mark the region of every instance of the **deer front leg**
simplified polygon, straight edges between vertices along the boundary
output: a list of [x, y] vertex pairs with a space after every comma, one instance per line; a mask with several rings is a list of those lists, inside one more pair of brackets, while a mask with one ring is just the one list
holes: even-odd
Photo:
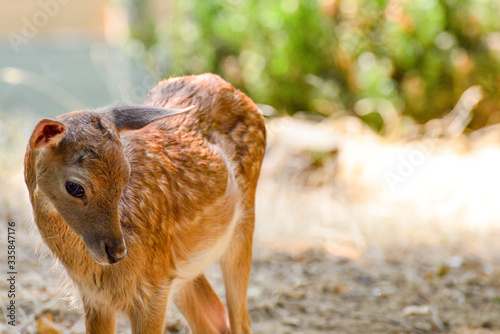
[[116, 315], [114, 311], [106, 310], [105, 308], [101, 308], [97, 309], [88, 305], [84, 303], [85, 316], [86, 332], [88, 334], [111, 334], [115, 333]]
[[231, 334], [246, 334], [251, 333], [251, 327], [247, 307], [247, 292], [249, 281], [252, 258], [252, 245], [254, 222], [254, 215], [248, 216], [240, 223], [230, 246], [221, 260], [221, 267], [224, 279], [226, 294], [226, 299], [230, 320]]
[[132, 326], [132, 334], [160, 334], [164, 333], [165, 320], [167, 308], [168, 289], [155, 288], [148, 295], [143, 297], [143, 301], [140, 303], [136, 303], [135, 307], [129, 312], [129, 314]]
[[225, 308], [203, 273], [192, 281], [185, 283], [181, 288], [176, 295], [175, 300], [176, 305], [186, 319], [193, 334], [226, 334], [230, 333], [229, 326], [229, 322]]

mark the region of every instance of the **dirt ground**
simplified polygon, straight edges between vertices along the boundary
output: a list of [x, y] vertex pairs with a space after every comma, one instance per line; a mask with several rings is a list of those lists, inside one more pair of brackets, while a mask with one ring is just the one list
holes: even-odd
[[[497, 265], [475, 258], [456, 255], [445, 260], [440, 258], [430, 249], [422, 249], [410, 255], [394, 254], [392, 259], [382, 260], [367, 256], [355, 261], [346, 258], [330, 257], [321, 252], [310, 252], [294, 256], [272, 253], [273, 259], [260, 260], [255, 263], [254, 284], [272, 298], [263, 302], [261, 298], [251, 299], [256, 332], [265, 333], [442, 333], [475, 333], [500, 331], [500, 272]], [[275, 282], [270, 287], [268, 282]]]
[[[290, 333], [500, 333], [500, 258], [492, 259], [456, 254], [447, 257], [440, 249], [421, 248], [410, 253], [400, 250], [389, 255], [369, 254], [357, 259], [331, 256], [321, 249], [297, 253], [270, 251], [262, 246], [256, 253], [249, 292], [249, 305], [254, 333], [260, 334], [269, 333], [283, 334]], [[57, 271], [47, 272], [50, 261], [46, 259], [36, 263], [23, 259], [24, 264], [31, 263], [18, 275], [20, 296], [17, 300], [19, 306], [20, 332], [0, 324], [1, 333], [85, 333], [82, 319], [77, 309], [72, 309], [60, 293], [59, 280], [55, 278]], [[169, 310], [168, 333], [188, 333], [177, 310]], [[216, 269], [212, 268], [208, 275], [219, 293], [223, 295], [222, 282]], [[117, 333], [130, 333], [129, 324], [120, 318]]]

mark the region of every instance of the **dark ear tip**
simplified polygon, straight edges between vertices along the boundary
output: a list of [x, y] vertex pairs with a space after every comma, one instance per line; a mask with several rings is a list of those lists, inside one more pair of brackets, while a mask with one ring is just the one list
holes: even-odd
[[171, 109], [153, 106], [141, 105], [136, 106], [109, 106], [101, 109], [98, 111], [108, 116], [112, 121], [118, 131], [129, 130], [137, 130], [154, 121], [170, 116], [176, 115], [191, 110], [194, 106], [182, 109]]

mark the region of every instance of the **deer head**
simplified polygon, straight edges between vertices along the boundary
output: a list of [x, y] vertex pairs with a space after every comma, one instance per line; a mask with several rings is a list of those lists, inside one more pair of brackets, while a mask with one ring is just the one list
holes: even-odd
[[94, 111], [81, 111], [65, 114], [54, 119], [43, 119], [36, 126], [29, 142], [30, 149], [37, 152], [36, 161], [37, 187], [52, 204], [68, 226], [81, 237], [92, 257], [98, 264], [112, 264], [124, 258], [127, 253], [120, 224], [119, 209], [120, 198], [129, 180], [131, 170], [123, 149], [119, 133], [125, 130], [134, 130], [139, 129], [156, 120], [183, 112], [189, 109], [175, 110], [146, 106], [119, 107], [113, 106]]

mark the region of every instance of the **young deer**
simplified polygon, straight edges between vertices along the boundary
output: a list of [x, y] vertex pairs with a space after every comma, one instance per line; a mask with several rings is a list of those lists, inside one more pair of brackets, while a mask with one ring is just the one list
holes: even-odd
[[[216, 75], [204, 75], [174, 78], [162, 82], [151, 91], [141, 106], [127, 107], [108, 107], [93, 111], [78, 111], [65, 114], [53, 119], [43, 119], [35, 126], [25, 157], [25, 179], [29, 190], [35, 221], [46, 244], [65, 267], [78, 289], [84, 306], [87, 333], [114, 333], [116, 313], [125, 313], [130, 319], [134, 333], [163, 333], [168, 300], [172, 298], [185, 317], [193, 333], [251, 333], [246, 299], [251, 263], [255, 191], [265, 148], [265, 127], [262, 114], [249, 98]], [[226, 289], [228, 313], [202, 272], [215, 260], [220, 261]]]

